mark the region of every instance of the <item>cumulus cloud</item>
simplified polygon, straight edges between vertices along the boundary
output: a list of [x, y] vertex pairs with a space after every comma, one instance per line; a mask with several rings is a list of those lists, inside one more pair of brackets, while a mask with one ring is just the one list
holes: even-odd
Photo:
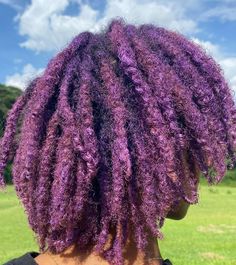
[[88, 30], [90, 28], [95, 24], [97, 12], [89, 6], [85, 4], [81, 6], [80, 13], [76, 17], [65, 15], [63, 15], [64, 10], [69, 6], [69, 0], [52, 1], [40, 0], [33, 0], [29, 6], [25, 10], [22, 14], [18, 16], [19, 26], [19, 33], [22, 35], [27, 36], [27, 40], [21, 44], [21, 46], [27, 48], [31, 49], [35, 51], [55, 51], [61, 48], [76, 34], [80, 31]]
[[228, 81], [230, 88], [232, 88], [235, 100], [236, 102], [236, 56], [229, 56], [223, 52], [220, 46], [209, 41], [203, 41], [196, 38], [192, 38], [192, 40], [203, 47], [207, 53], [211, 55], [220, 65], [224, 72], [225, 76]]
[[201, 20], [208, 20], [214, 18], [218, 18], [223, 21], [235, 21], [236, 19], [236, 3], [234, 0], [234, 4], [235, 5], [231, 6], [220, 5], [213, 8], [204, 12], [201, 18]]
[[[113, 17], [123, 17], [127, 22], [136, 24], [151, 23], [184, 33], [191, 36], [200, 31], [198, 23], [201, 20], [206, 20], [214, 17], [218, 17], [222, 19], [234, 20], [236, 12], [234, 12], [236, 6], [234, 0], [216, 0], [216, 5], [210, 9], [207, 9], [203, 1], [193, 0], [186, 1], [182, 0], [177, 1], [171, 0], [167, 1], [163, 0], [106, 0], [105, 5], [103, 10], [95, 9], [88, 1], [80, 0], [62, 0], [58, 1], [36, 0], [32, 0], [30, 4], [26, 6], [22, 13], [20, 11], [15, 19], [19, 24], [19, 31], [20, 35], [25, 36], [26, 40], [19, 45], [25, 48], [30, 49], [36, 52], [56, 52], [61, 49], [76, 35], [83, 31], [99, 32]], [[192, 38], [195, 42], [201, 45], [217, 60], [224, 70], [226, 78], [236, 93], [236, 57], [226, 55], [222, 50], [220, 46], [209, 41], [203, 41], [196, 38]], [[22, 73], [17, 73], [6, 78], [7, 84], [15, 85], [23, 88], [26, 86], [27, 80], [38, 74], [43, 69], [35, 69], [30, 63], [23, 68]], [[78, 6], [78, 14], [69, 16], [67, 11], [71, 3]], [[0, 0], [0, 3], [14, 4], [15, 0]], [[201, 17], [194, 19], [190, 14], [200, 13]]]
[[21, 8], [19, 4], [18, 5], [17, 1], [13, 0], [0, 0], [0, 4], [4, 4], [9, 6], [19, 11]]
[[[65, 45], [76, 35], [83, 31], [88, 30], [92, 32], [99, 31], [112, 18], [122, 16], [129, 22], [138, 24], [143, 23], [153, 23], [186, 33], [193, 33], [198, 31], [197, 23], [192, 19], [188, 18], [186, 12], [190, 5], [181, 5], [175, 1], [165, 1], [161, 0], [157, 1], [149, 0], [107, 0], [103, 11], [96, 10], [90, 5], [81, 1], [69, 0], [52, 1], [42, 0], [32, 0], [31, 4], [27, 6], [23, 13], [19, 14], [16, 19], [19, 23], [19, 33], [27, 38], [25, 42], [21, 43], [22, 47], [28, 48], [38, 52], [45, 51], [57, 51]], [[72, 16], [66, 15], [66, 10], [71, 2], [77, 2], [79, 11], [76, 16]], [[196, 5], [196, 0], [191, 0], [191, 6]]]
[[30, 81], [34, 78], [42, 73], [44, 69], [43, 68], [37, 69], [30, 64], [28, 64], [24, 66], [22, 72], [20, 73], [16, 73], [12, 75], [9, 75], [6, 77], [5, 84], [9, 86], [14, 86], [19, 88], [23, 90], [25, 90]]

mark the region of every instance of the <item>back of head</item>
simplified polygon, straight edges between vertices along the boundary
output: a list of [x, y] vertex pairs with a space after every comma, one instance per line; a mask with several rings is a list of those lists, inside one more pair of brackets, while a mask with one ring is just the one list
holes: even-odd
[[[11, 153], [14, 152], [13, 179], [17, 194], [25, 207], [30, 225], [37, 236], [41, 251], [47, 249], [57, 252], [62, 251], [74, 242], [83, 249], [89, 244], [93, 244], [96, 251], [102, 253], [111, 227], [115, 228], [116, 233], [112, 246], [105, 253], [106, 258], [122, 265], [121, 249], [127, 238], [127, 230], [130, 224], [134, 227], [135, 241], [139, 249], [145, 249], [147, 230], [159, 238], [164, 237], [160, 230], [168, 212], [182, 199], [191, 204], [198, 203], [198, 181], [194, 173], [197, 166], [210, 184], [220, 182], [229, 168], [236, 162], [236, 107], [230, 90], [219, 66], [202, 48], [178, 33], [148, 24], [137, 26], [125, 23], [123, 19], [113, 19], [101, 33], [84, 32], [75, 37], [67, 47], [52, 58], [43, 74], [31, 82], [25, 91], [17, 100], [9, 112], [0, 148], [0, 183], [4, 186], [3, 173]], [[22, 122], [19, 141], [14, 139], [20, 118]]]

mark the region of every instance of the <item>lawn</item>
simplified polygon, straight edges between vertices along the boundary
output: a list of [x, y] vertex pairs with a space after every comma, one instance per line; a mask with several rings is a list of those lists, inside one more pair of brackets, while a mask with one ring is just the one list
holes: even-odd
[[236, 187], [221, 185], [209, 187], [206, 185], [200, 185], [200, 195], [198, 204], [190, 206], [187, 216], [182, 220], [174, 221], [167, 218], [162, 230], [165, 236], [165, 238], [159, 244], [163, 257], [170, 258], [174, 265], [236, 265], [236, 209], [235, 205], [236, 199]]
[[[165, 238], [159, 243], [163, 257], [168, 258], [176, 265], [236, 265], [236, 209], [235, 205], [236, 199], [236, 186], [230, 182], [222, 183], [216, 186], [207, 186], [203, 179], [200, 186], [200, 194], [199, 203], [190, 207], [187, 216], [182, 220], [177, 221], [166, 219], [164, 227], [162, 228]], [[28, 226], [24, 212], [18, 201], [12, 186], [8, 186], [6, 193], [0, 193], [0, 264], [14, 257], [21, 255], [27, 251], [32, 250], [38, 251], [33, 235]]]

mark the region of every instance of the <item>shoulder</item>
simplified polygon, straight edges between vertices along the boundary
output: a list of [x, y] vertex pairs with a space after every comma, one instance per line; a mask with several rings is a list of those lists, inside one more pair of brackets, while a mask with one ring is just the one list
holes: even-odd
[[40, 253], [36, 252], [32, 251], [34, 252], [28, 252], [20, 256], [10, 260], [3, 264], [4, 265], [37, 265], [37, 264], [34, 259], [34, 258], [38, 256], [39, 254]]
[[163, 262], [163, 265], [172, 265], [172, 263], [169, 259], [165, 259]]
[[46, 253], [42, 253], [38, 255], [35, 259], [36, 264], [40, 265], [41, 264], [46, 264], [48, 265], [52, 264], [52, 263], [51, 259], [48, 259], [48, 255], [44, 254]]

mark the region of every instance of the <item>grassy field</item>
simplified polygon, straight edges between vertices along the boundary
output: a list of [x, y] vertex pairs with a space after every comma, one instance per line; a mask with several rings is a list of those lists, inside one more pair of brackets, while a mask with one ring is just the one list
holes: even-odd
[[[227, 181], [216, 186], [207, 186], [203, 179], [200, 186], [200, 194], [199, 203], [190, 207], [188, 214], [183, 220], [177, 221], [166, 219], [164, 227], [162, 228], [165, 238], [159, 243], [163, 257], [168, 258], [176, 265], [236, 265], [236, 209], [235, 205], [236, 199], [236, 189], [235, 185]], [[34, 236], [28, 226], [24, 212], [18, 201], [12, 186], [8, 186], [6, 194], [0, 193], [0, 264], [14, 257], [20, 256], [25, 252], [31, 250], [38, 251], [38, 247], [34, 241]]]

